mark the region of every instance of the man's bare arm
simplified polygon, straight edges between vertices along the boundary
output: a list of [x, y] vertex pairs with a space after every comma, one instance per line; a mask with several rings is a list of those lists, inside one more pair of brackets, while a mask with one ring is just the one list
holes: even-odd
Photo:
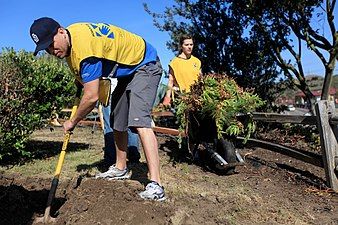
[[95, 106], [98, 99], [99, 93], [99, 79], [97, 79], [83, 84], [83, 95], [82, 97], [76, 113], [72, 119], [66, 121], [63, 125], [64, 129], [65, 132], [71, 130], [75, 127], [77, 123], [87, 116], [93, 109]]

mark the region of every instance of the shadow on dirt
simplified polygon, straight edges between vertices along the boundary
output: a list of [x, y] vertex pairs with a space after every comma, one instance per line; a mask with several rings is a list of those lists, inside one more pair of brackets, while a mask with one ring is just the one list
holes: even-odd
[[[45, 189], [39, 190], [28, 190], [21, 186], [15, 185], [10, 185], [8, 186], [0, 186], [0, 212], [1, 224], [25, 225], [34, 223], [33, 222], [35, 215], [43, 216], [49, 191]], [[54, 218], [57, 216], [57, 212], [60, 208], [67, 200], [64, 198], [54, 198], [51, 210], [51, 214]]]
[[253, 167], [258, 168], [263, 165], [276, 169], [279, 169], [286, 170], [290, 172], [296, 176], [293, 176], [297, 179], [306, 183], [309, 185], [317, 187], [319, 189], [324, 188], [328, 188], [326, 184], [325, 180], [320, 177], [317, 176], [309, 171], [302, 170], [290, 165], [284, 164], [286, 163], [270, 162], [265, 160], [258, 157], [247, 157], [247, 163], [250, 163]]
[[[141, 162], [137, 163], [127, 163], [128, 168], [131, 172], [131, 180], [135, 180], [138, 181], [143, 184], [147, 184], [149, 182], [148, 175], [148, 168], [146, 163], [144, 162]], [[104, 172], [107, 171], [110, 165], [108, 165], [102, 160], [98, 161], [91, 164], [81, 164], [76, 167], [77, 172], [88, 171], [93, 168], [97, 168], [100, 172]], [[90, 177], [89, 173], [84, 175], [85, 176]]]
[[308, 171], [301, 170], [292, 166], [286, 164], [280, 163], [276, 163], [276, 164], [279, 168], [284, 169], [291, 172], [295, 174], [295, 178], [299, 179], [299, 180], [303, 181], [308, 184], [311, 185], [315, 186], [320, 189], [321, 188], [328, 188], [328, 187], [325, 180], [319, 177]]
[[159, 149], [167, 153], [167, 154], [170, 158], [170, 162], [174, 165], [181, 163], [186, 163], [190, 164], [192, 163], [192, 159], [191, 155], [188, 151], [186, 147], [182, 143], [182, 148], [179, 148], [179, 145], [177, 141], [173, 138], [169, 139], [164, 142], [165, 143], [160, 144], [160, 145]]
[[106, 164], [103, 159], [99, 161], [95, 162], [91, 164], [81, 164], [77, 165], [76, 170], [77, 172], [86, 171], [87, 171], [93, 168], [97, 168], [100, 172], [104, 172], [104, 171], [108, 170], [108, 169], [110, 165]]
[[[11, 156], [10, 158], [6, 158], [4, 157], [1, 161], [0, 165], [3, 166], [8, 166], [13, 165], [24, 164], [31, 161], [31, 160], [38, 159], [43, 159], [54, 156], [60, 154], [62, 148], [63, 142], [57, 141], [39, 141], [33, 140], [28, 142], [26, 147], [27, 151], [31, 156], [26, 158]], [[79, 143], [69, 143], [67, 148], [67, 152], [78, 151], [89, 149], [89, 144]]]
[[177, 141], [173, 138], [167, 140], [162, 144], [160, 145], [160, 149], [167, 153], [173, 166], [178, 165], [176, 164], [186, 163], [190, 165], [193, 164], [199, 167], [204, 171], [211, 172], [221, 176], [226, 176], [230, 175], [237, 174], [235, 167], [228, 168], [228, 169], [223, 168], [218, 168], [219, 163], [213, 158], [211, 156], [207, 151], [203, 151], [204, 154], [197, 157], [193, 160], [192, 154], [189, 152], [185, 141], [182, 142], [182, 148], [179, 148]]

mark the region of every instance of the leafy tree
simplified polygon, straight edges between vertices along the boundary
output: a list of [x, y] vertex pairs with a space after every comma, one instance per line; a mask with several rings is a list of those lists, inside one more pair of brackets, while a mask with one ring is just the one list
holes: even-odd
[[[179, 35], [183, 33], [189, 33], [194, 36], [196, 43], [196, 55], [202, 60], [206, 72], [213, 71], [230, 75], [239, 78], [238, 83], [247, 87], [257, 87], [256, 91], [264, 99], [272, 100], [276, 93], [280, 93], [280, 88], [275, 86], [276, 78], [279, 73], [277, 65], [287, 77], [288, 82], [283, 82], [298, 87], [306, 96], [313, 109], [314, 97], [306, 83], [304, 70], [302, 62], [303, 43], [318, 56], [325, 68], [325, 78], [322, 93], [322, 99], [327, 99], [338, 53], [338, 35], [334, 22], [334, 11], [336, 0], [304, 0], [294, 1], [290, 0], [274, 1], [250, 0], [237, 1], [233, 0], [217, 1], [208, 0], [204, 1], [175, 0], [175, 5], [166, 8], [163, 14], [152, 13], [145, 3], [145, 9], [154, 19], [154, 23], [160, 30], [168, 32], [172, 40], [168, 42], [168, 47], [176, 52]], [[321, 34], [321, 30], [311, 24], [313, 20], [320, 20], [324, 15], [330, 31], [330, 37], [328, 38]], [[285, 56], [290, 54], [291, 58]]]
[[[304, 44], [317, 55], [323, 64], [325, 69], [325, 73], [324, 84], [322, 90], [322, 99], [328, 99], [331, 82], [338, 52], [338, 34], [335, 27], [333, 14], [336, 2], [336, 0], [304, 0], [294, 1], [290, 0], [276, 1], [246, 0], [242, 1], [233, 1], [233, 9], [247, 21], [246, 23], [250, 24], [250, 29], [251, 33], [258, 36], [266, 45], [271, 46], [271, 52], [279, 66], [282, 68], [285, 74], [292, 82], [296, 86], [306, 95], [308, 101], [313, 109], [314, 97], [309, 88], [306, 82], [302, 61], [303, 45]], [[317, 28], [311, 21], [319, 21], [325, 16], [330, 32], [330, 38], [325, 37], [321, 29]], [[291, 57], [287, 58], [285, 53]]]
[[263, 44], [255, 35], [250, 37], [247, 33], [246, 22], [243, 17], [236, 14], [232, 8], [232, 1], [214, 1], [210, 0], [204, 1], [200, 0], [196, 1], [180, 0], [175, 0], [176, 4], [166, 8], [163, 14], [155, 13], [151, 12], [147, 4], [144, 4], [145, 10], [154, 18], [154, 24], [159, 30], [168, 32], [172, 39], [166, 45], [176, 53], [178, 50], [179, 37], [186, 32], [190, 34], [194, 37], [195, 42], [194, 53], [202, 62], [203, 72], [211, 72], [224, 73], [236, 79], [239, 85], [249, 88], [255, 88], [255, 92], [270, 103], [275, 99], [276, 94], [280, 92], [280, 86], [276, 85], [277, 78], [280, 73], [279, 69], [271, 55], [269, 47]]

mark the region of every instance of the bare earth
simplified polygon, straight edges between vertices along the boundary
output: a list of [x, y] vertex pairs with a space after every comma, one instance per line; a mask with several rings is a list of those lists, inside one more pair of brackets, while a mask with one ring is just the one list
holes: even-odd
[[[147, 168], [144, 160], [139, 164], [130, 166], [132, 173], [132, 179], [125, 181], [116, 181], [94, 180], [87, 168], [97, 167], [101, 170], [100, 163], [89, 165], [82, 165], [74, 174], [72, 179], [61, 177], [52, 209], [53, 216], [57, 218], [56, 224], [77, 224], [81, 225], [104, 224], [141, 224], [145, 225], [160, 224], [306, 224], [338, 224], [338, 194], [324, 188], [324, 176], [323, 169], [262, 149], [239, 149], [246, 162], [244, 166], [237, 167], [235, 175], [221, 176], [191, 163], [180, 151], [173, 137], [159, 135], [162, 181], [166, 191], [168, 199], [164, 202], [155, 202], [145, 201], [138, 197], [138, 193], [143, 189], [147, 181]], [[48, 179], [39, 176], [25, 178], [17, 174], [10, 174], [4, 171], [0, 173], [0, 224], [34, 224], [33, 219], [37, 216], [43, 215], [52, 176]], [[96, 151], [102, 155], [102, 132], [99, 130], [91, 134], [91, 127], [77, 128], [71, 138], [71, 142], [87, 144], [88, 151]], [[49, 142], [62, 142], [62, 129], [55, 128], [54, 132], [44, 129], [34, 133], [33, 139]]]

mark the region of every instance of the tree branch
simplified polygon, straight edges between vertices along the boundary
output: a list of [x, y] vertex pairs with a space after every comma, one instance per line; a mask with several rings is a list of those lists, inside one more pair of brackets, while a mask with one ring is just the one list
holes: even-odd
[[298, 53], [297, 64], [299, 72], [299, 74], [304, 82], [305, 82], [305, 76], [301, 60], [302, 51], [302, 47], [301, 40], [298, 36]]
[[324, 56], [323, 55], [315, 46], [311, 41], [310, 39], [309, 41], [309, 34], [308, 36], [307, 32], [304, 33], [306, 39], [305, 40], [310, 48], [310, 49], [314, 51], [315, 53], [320, 59], [324, 65], [325, 67], [327, 64], [327, 62]]
[[[327, 50], [331, 48], [331, 44], [330, 43], [325, 37], [318, 34], [314, 31], [310, 25], [307, 27], [307, 31], [309, 32], [311, 40], [316, 46], [321, 48]], [[315, 40], [316, 39], [321, 42], [324, 44], [322, 44], [320, 43]]]
[[334, 21], [334, 17], [333, 13], [336, 2], [336, 0], [333, 0], [330, 8], [330, 0], [326, 0], [326, 4], [327, 16], [328, 23], [331, 31], [332, 39], [333, 37], [333, 41], [334, 43], [336, 30], [335, 28]]
[[282, 58], [280, 48], [276, 46], [274, 49], [275, 57], [277, 57], [278, 60], [277, 61], [279, 65], [282, 65], [281, 69], [282, 67], [282, 70], [284, 66], [287, 70], [294, 72], [292, 73], [297, 77], [298, 72], [294, 66], [293, 67], [290, 63], [284, 62], [286, 61]]
[[198, 21], [196, 19], [195, 12], [191, 11], [193, 10], [188, 0], [187, 2], [186, 0], [185, 4], [188, 5], [189, 3], [190, 7], [186, 7], [190, 13], [191, 15], [192, 21], [193, 23], [195, 28], [197, 28], [198, 32], [199, 33], [201, 37], [206, 38], [201, 29], [200, 28]]
[[[309, 26], [307, 26], [307, 30], [309, 33], [308, 37], [309, 43], [307, 42], [309, 45], [312, 44], [324, 50], [329, 50], [331, 47], [331, 45], [329, 41], [324, 37], [319, 35]], [[299, 25], [289, 20], [288, 23], [289, 23], [292, 30], [296, 35], [298, 37], [304, 40], [306, 40], [305, 31], [303, 35], [299, 26]]]

